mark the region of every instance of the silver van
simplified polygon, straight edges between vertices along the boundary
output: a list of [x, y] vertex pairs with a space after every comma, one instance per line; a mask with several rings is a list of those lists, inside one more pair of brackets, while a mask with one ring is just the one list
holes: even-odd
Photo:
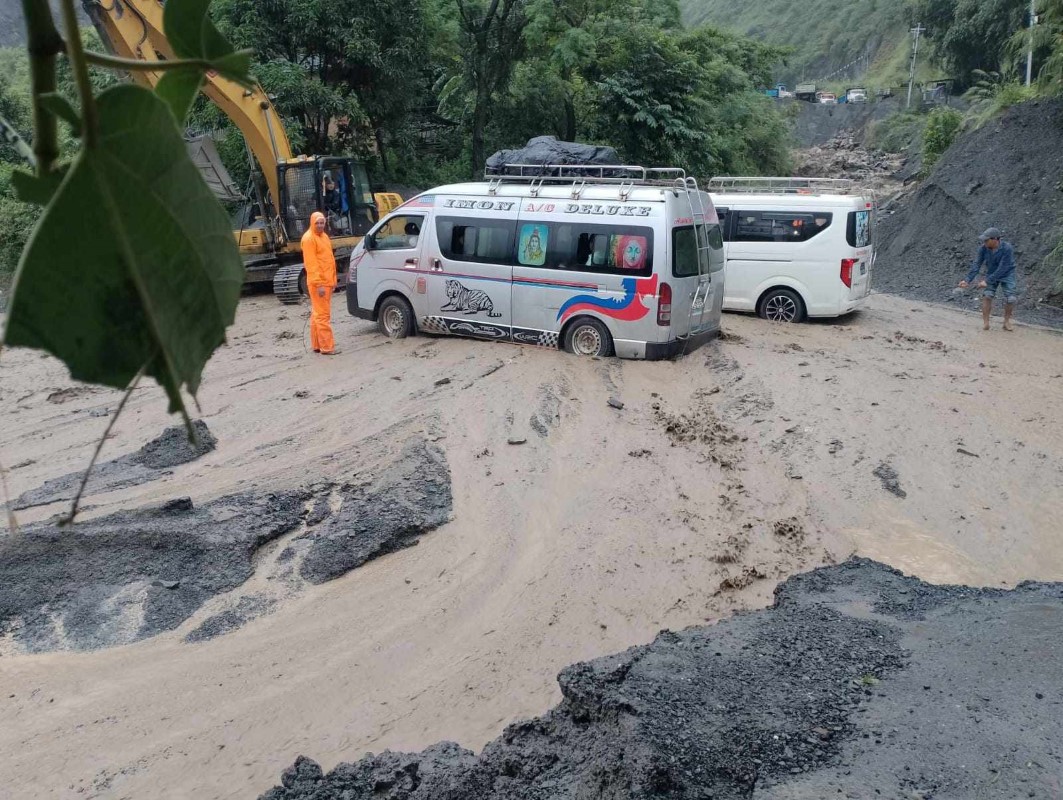
[[[381, 220], [351, 254], [347, 306], [352, 315], [377, 322], [382, 333], [397, 338], [423, 333], [459, 335], [563, 349], [579, 355], [655, 359], [670, 357], [719, 333], [723, 296], [724, 245], [717, 215], [709, 196], [679, 169], [506, 165], [507, 175], [483, 181], [437, 187], [412, 199]], [[545, 170], [570, 177], [541, 178]], [[632, 177], [607, 177], [618, 172]]]

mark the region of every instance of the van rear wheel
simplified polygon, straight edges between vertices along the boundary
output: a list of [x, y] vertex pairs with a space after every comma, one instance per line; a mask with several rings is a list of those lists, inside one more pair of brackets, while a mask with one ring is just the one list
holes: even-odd
[[803, 321], [805, 317], [805, 309], [803, 301], [797, 293], [788, 289], [773, 289], [764, 295], [759, 305], [758, 312], [760, 317], [772, 321], [790, 323], [798, 323]]
[[607, 357], [613, 355], [613, 342], [608, 330], [602, 322], [592, 318], [586, 318], [575, 321], [566, 331], [564, 343], [565, 350], [578, 356], [588, 356]]
[[386, 336], [393, 339], [401, 339], [415, 334], [414, 319], [414, 312], [408, 301], [401, 296], [393, 295], [383, 299], [378, 314], [378, 325], [381, 332]]

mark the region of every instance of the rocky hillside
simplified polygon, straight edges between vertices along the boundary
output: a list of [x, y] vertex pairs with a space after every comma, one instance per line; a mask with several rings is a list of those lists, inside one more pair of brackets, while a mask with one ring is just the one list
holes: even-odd
[[954, 302], [973, 307], [979, 302], [975, 292], [959, 293], [954, 291], [978, 246], [978, 234], [990, 226], [999, 227], [1016, 248], [1022, 308], [1031, 313], [1044, 304], [1060, 305], [1061, 296], [1052, 294], [1056, 270], [1045, 261], [1063, 234], [1063, 100], [1037, 101], [1014, 107], [982, 128], [965, 134], [944, 154], [927, 180], [882, 215], [879, 233], [880, 248], [874, 283], [877, 289], [934, 301]]
[[795, 54], [779, 74], [784, 83], [821, 79], [866, 54], [873, 63], [883, 52], [903, 40], [907, 25], [904, 16], [905, 0], [865, 0], [859, 3], [848, 0], [806, 0], [798, 3], [786, 0], [680, 0], [684, 19], [689, 24], [707, 23], [747, 34], [758, 39], [795, 48]]

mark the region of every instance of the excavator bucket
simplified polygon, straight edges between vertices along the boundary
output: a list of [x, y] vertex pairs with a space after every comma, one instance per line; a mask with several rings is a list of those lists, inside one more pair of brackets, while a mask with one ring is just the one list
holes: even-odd
[[223, 202], [234, 202], [244, 200], [244, 196], [234, 184], [224, 165], [211, 137], [206, 135], [185, 139], [189, 154], [192, 160], [217, 198]]

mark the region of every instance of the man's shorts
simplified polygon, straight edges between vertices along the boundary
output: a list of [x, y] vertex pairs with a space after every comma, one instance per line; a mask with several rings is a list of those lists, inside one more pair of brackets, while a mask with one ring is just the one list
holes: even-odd
[[999, 281], [988, 282], [986, 287], [983, 292], [983, 296], [987, 298], [995, 298], [998, 288], [1002, 288], [1006, 303], [1012, 304], [1017, 301], [1017, 283], [1015, 273]]

